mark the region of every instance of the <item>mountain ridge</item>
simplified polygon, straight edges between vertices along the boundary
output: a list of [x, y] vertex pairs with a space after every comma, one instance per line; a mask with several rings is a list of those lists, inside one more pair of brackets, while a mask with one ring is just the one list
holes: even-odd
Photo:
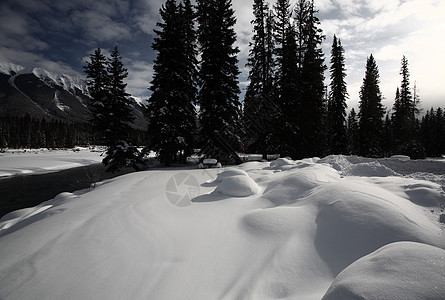
[[[4, 62], [0, 62], [0, 117], [20, 117], [28, 114], [33, 117], [49, 119], [55, 119], [71, 123], [87, 123], [89, 118], [90, 113], [87, 104], [90, 98], [85, 77], [77, 74], [60, 74], [36, 67], [31, 70], [15, 64]], [[141, 130], [146, 130], [147, 126], [147, 122], [144, 116], [144, 106], [139, 99], [131, 96], [133, 115], [135, 116], [135, 120], [131, 127]]]

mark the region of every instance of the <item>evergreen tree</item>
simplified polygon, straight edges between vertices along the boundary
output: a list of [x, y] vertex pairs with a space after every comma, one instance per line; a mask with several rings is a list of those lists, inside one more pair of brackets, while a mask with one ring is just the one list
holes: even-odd
[[382, 100], [382, 96], [379, 85], [380, 82], [378, 68], [372, 53], [367, 60], [365, 75], [360, 91], [359, 114], [359, 155], [369, 157], [379, 157], [383, 156], [382, 149], [383, 119], [384, 113], [384, 109], [381, 102]]
[[345, 154], [347, 147], [346, 124], [346, 109], [347, 107], [346, 100], [348, 96], [345, 79], [346, 74], [345, 69], [344, 49], [341, 44], [341, 41], [337, 39], [334, 34], [331, 53], [330, 82], [330, 90], [328, 106], [329, 146], [331, 154]]
[[274, 7], [275, 20], [274, 25], [275, 55], [276, 64], [275, 77], [275, 86], [274, 99], [276, 99], [278, 110], [272, 122], [272, 126], [274, 133], [274, 137], [275, 151], [284, 156], [298, 157], [300, 145], [300, 129], [298, 124], [301, 105], [298, 81], [299, 75], [299, 71], [297, 61], [297, 51], [295, 27], [291, 24], [290, 20], [292, 13], [289, 0], [278, 0]]
[[445, 116], [443, 112], [443, 109], [439, 107], [436, 111], [432, 108], [428, 111], [426, 113], [421, 122], [421, 137], [422, 145], [424, 146], [426, 155], [432, 157], [439, 157], [445, 153]]
[[265, 153], [270, 149], [271, 145], [270, 140], [271, 136], [270, 123], [272, 119], [274, 108], [271, 103], [272, 96], [274, 64], [273, 55], [274, 48], [272, 34], [272, 25], [273, 20], [267, 4], [264, 0], [255, 0], [253, 6], [253, 10], [255, 18], [252, 22], [253, 26], [253, 36], [250, 45], [249, 58], [246, 66], [250, 68], [249, 75], [250, 82], [247, 88], [244, 103], [244, 119], [246, 134], [245, 143], [249, 151]]
[[[302, 59], [301, 74], [301, 118], [299, 118], [299, 127], [302, 133], [301, 139], [303, 143], [299, 157], [318, 156], [325, 154], [327, 146], [326, 137], [326, 111], [324, 78], [324, 72], [326, 69], [324, 62], [324, 55], [320, 45], [325, 38], [320, 27], [320, 22], [316, 14], [318, 12], [314, 7], [314, 2], [311, 0], [299, 0], [296, 7], [296, 17], [301, 16], [303, 19], [296, 20], [300, 32], [296, 35], [300, 38], [298, 52], [301, 52]], [[304, 12], [297, 11], [303, 9]]]
[[140, 157], [140, 151], [134, 146], [130, 140], [129, 135], [131, 128], [130, 124], [134, 121], [134, 116], [132, 115], [130, 96], [126, 91], [127, 84], [123, 82], [129, 73], [122, 63], [122, 58], [116, 46], [111, 53], [107, 63], [108, 83], [108, 99], [109, 111], [106, 117], [108, 125], [105, 133], [107, 149], [105, 157], [102, 162], [106, 167], [109, 172], [114, 172], [124, 167], [132, 167], [136, 170], [139, 170], [139, 164], [145, 164]]
[[108, 128], [108, 123], [107, 116], [109, 115], [108, 90], [109, 81], [107, 69], [107, 58], [102, 53], [102, 51], [99, 47], [94, 53], [89, 56], [90, 60], [84, 68], [84, 70], [87, 75], [87, 82], [90, 95], [92, 100], [89, 104], [89, 109], [91, 114], [89, 120], [93, 128], [100, 136], [101, 143], [105, 144], [106, 138], [104, 134]]
[[[109, 57], [108, 61], [99, 48], [90, 56], [90, 60], [84, 68], [86, 74], [89, 79], [88, 85], [92, 100], [90, 105], [91, 117], [90, 121], [95, 131], [99, 133], [101, 138], [101, 143], [107, 146], [106, 156], [102, 162], [110, 173], [118, 170], [123, 167], [131, 166], [137, 170], [139, 169], [138, 164], [144, 164], [139, 157], [139, 151], [131, 143], [128, 138], [128, 133], [131, 129], [130, 125], [134, 118], [130, 106], [129, 94], [125, 93], [126, 85], [124, 81], [128, 74], [127, 69], [123, 66], [122, 59], [116, 46]], [[62, 137], [57, 135], [50, 137], [49, 142], [53, 144], [59, 143]], [[62, 133], [63, 137], [67, 135]], [[58, 128], [63, 129], [60, 125]]]
[[358, 118], [354, 108], [352, 108], [348, 116], [347, 122], [347, 126], [348, 148], [348, 154], [356, 155], [358, 151], [359, 139], [359, 129]]
[[148, 148], [157, 152], [160, 161], [166, 165], [179, 161], [184, 162], [187, 155], [191, 154], [194, 144], [195, 122], [196, 112], [194, 106], [196, 91], [196, 54], [194, 24], [194, 14], [190, 1], [185, 1], [179, 5], [173, 0], [167, 0], [160, 10], [162, 22], [157, 24], [160, 30], [155, 30], [156, 36], [152, 48], [158, 52], [154, 65], [154, 75], [150, 88], [152, 94], [148, 102], [148, 120], [149, 124], [148, 139]]
[[234, 151], [239, 150], [241, 143], [241, 106], [238, 96], [240, 92], [238, 84], [238, 77], [239, 73], [237, 56], [239, 49], [235, 47], [236, 37], [234, 26], [236, 22], [231, 0], [197, 0], [198, 36], [201, 55], [201, 65], [199, 71], [200, 87], [198, 95], [200, 110], [199, 118], [201, 127], [200, 134], [204, 144], [202, 151], [208, 156], [212, 156], [222, 161], [234, 160], [241, 162]]
[[405, 56], [402, 57], [400, 75], [402, 75], [401, 85], [399, 95], [397, 95], [393, 106], [392, 122], [393, 130], [393, 137], [396, 148], [393, 150], [399, 154], [408, 155], [413, 158], [420, 158], [424, 156], [424, 151], [418, 140], [417, 133], [418, 133], [417, 126], [418, 124], [415, 116], [417, 109], [410, 87], [409, 77], [408, 62]]
[[390, 156], [392, 152], [393, 144], [392, 124], [391, 121], [390, 113], [388, 112], [385, 117], [383, 125], [383, 134], [382, 145], [383, 155], [386, 156]]
[[396, 96], [393, 108], [392, 120], [393, 126], [394, 136], [396, 144], [400, 145], [405, 143], [412, 139], [412, 137], [414, 130], [414, 119], [415, 121], [414, 110], [415, 110], [414, 103], [410, 87], [409, 77], [408, 62], [405, 56], [403, 56], [402, 61], [401, 71], [402, 79], [400, 90], [400, 92], [398, 88], [398, 93]]

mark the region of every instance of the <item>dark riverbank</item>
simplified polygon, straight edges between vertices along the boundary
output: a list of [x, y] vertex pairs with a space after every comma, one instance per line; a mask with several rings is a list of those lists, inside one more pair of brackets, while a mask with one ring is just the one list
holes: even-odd
[[35, 206], [43, 202], [51, 199], [62, 192], [71, 192], [90, 187], [92, 183], [100, 181], [133, 172], [133, 168], [127, 168], [112, 174], [105, 171], [105, 167], [100, 164], [94, 164], [88, 166], [80, 167], [52, 173], [35, 175], [20, 175], [2, 178], [0, 176], [0, 218], [9, 212], [24, 208]]

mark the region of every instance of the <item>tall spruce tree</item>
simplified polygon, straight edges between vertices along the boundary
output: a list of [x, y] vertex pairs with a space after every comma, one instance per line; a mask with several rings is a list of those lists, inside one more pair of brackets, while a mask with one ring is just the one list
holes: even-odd
[[320, 22], [317, 16], [318, 10], [315, 9], [313, 0], [299, 0], [296, 6], [296, 20], [298, 31], [297, 35], [300, 39], [297, 54], [303, 56], [298, 59], [302, 59], [300, 83], [301, 87], [301, 115], [299, 126], [302, 133], [302, 146], [299, 157], [318, 156], [326, 154], [327, 145], [326, 136], [326, 111], [324, 78], [324, 72], [327, 68], [324, 62], [324, 56], [321, 45], [325, 37], [320, 26]]
[[331, 54], [330, 81], [330, 90], [328, 104], [328, 129], [329, 127], [328, 135], [330, 152], [333, 154], [346, 154], [348, 142], [347, 143], [346, 124], [346, 110], [347, 106], [346, 101], [348, 97], [347, 88], [345, 80], [346, 74], [344, 53], [344, 49], [341, 44], [341, 41], [334, 34]]
[[275, 99], [279, 109], [272, 123], [275, 134], [275, 151], [285, 156], [290, 156], [296, 159], [299, 153], [300, 129], [298, 123], [300, 116], [300, 97], [298, 81], [299, 76], [299, 72], [297, 60], [297, 54], [296, 35], [295, 28], [291, 22], [292, 11], [289, 0], [278, 0], [274, 6], [275, 23], [274, 24], [275, 56], [276, 61], [275, 82]]
[[414, 100], [411, 92], [409, 78], [408, 61], [405, 56], [402, 57], [400, 75], [402, 75], [402, 79], [400, 89], [396, 95], [395, 101], [393, 107], [392, 121], [394, 138], [395, 143], [398, 149], [393, 149], [397, 152], [406, 152], [409, 145], [413, 143], [415, 139], [415, 112], [416, 108], [414, 104]]
[[127, 84], [123, 82], [129, 73], [122, 63], [122, 58], [116, 46], [111, 53], [108, 62], [107, 70], [109, 81], [109, 103], [111, 111], [108, 117], [108, 127], [106, 133], [108, 147], [105, 158], [103, 160], [103, 164], [107, 166], [107, 171], [114, 172], [122, 168], [132, 166], [135, 170], [139, 170], [139, 165], [144, 163], [141, 158], [139, 150], [133, 145], [129, 135], [131, 128], [130, 124], [134, 121], [135, 117], [132, 115], [130, 96], [126, 91]]
[[106, 59], [99, 48], [90, 57], [90, 61], [84, 69], [90, 79], [89, 83], [90, 93], [93, 99], [90, 108], [92, 114], [92, 118], [91, 122], [94, 128], [101, 134], [103, 143], [107, 146], [106, 155], [102, 162], [107, 167], [107, 171], [114, 172], [124, 167], [132, 167], [136, 170], [139, 170], [139, 164], [144, 164], [136, 147], [132, 145], [129, 136], [131, 129], [131, 124], [134, 120], [131, 109], [129, 95], [126, 91], [126, 85], [124, 81], [128, 74], [127, 70], [122, 63], [122, 58], [116, 46], [111, 53], [110, 58]]
[[89, 104], [90, 115], [89, 120], [93, 129], [99, 136], [100, 142], [104, 145], [106, 142], [105, 132], [108, 128], [108, 121], [106, 117], [109, 113], [108, 111], [110, 107], [108, 99], [109, 90], [108, 89], [109, 81], [107, 69], [107, 57], [102, 53], [102, 49], [98, 48], [89, 56], [90, 62], [87, 61], [83, 71], [87, 74], [87, 83], [90, 96], [92, 100]]
[[379, 85], [380, 81], [378, 67], [372, 53], [367, 60], [365, 75], [360, 91], [359, 114], [359, 147], [358, 151], [359, 155], [367, 157], [380, 157], [383, 155], [382, 150], [383, 121], [384, 111], [382, 103], [382, 96]]
[[198, 97], [200, 108], [199, 118], [201, 127], [200, 134], [203, 144], [202, 151], [208, 156], [212, 156], [222, 161], [234, 160], [241, 162], [235, 151], [239, 150], [241, 143], [241, 106], [238, 95], [240, 91], [238, 84], [239, 71], [237, 66], [239, 49], [235, 47], [236, 35], [234, 28], [236, 21], [231, 0], [197, 0], [198, 40], [200, 45], [201, 61], [199, 72], [200, 87]]
[[352, 108], [348, 116], [347, 123], [348, 149], [347, 147], [348, 152], [347, 153], [351, 155], [356, 155], [358, 150], [359, 140], [359, 129], [358, 118], [354, 108]]
[[148, 102], [148, 111], [147, 116], [149, 124], [148, 133], [148, 148], [156, 152], [161, 162], [166, 165], [176, 162], [184, 162], [187, 155], [191, 153], [194, 145], [195, 121], [196, 112], [193, 104], [196, 99], [196, 56], [194, 23], [194, 14], [189, 0], [178, 5], [175, 0], [167, 0], [160, 10], [162, 22], [157, 24], [159, 29], [155, 30], [156, 36], [152, 48], [158, 52], [154, 64], [154, 74], [150, 89], [152, 94]]
[[425, 148], [426, 155], [432, 157], [439, 157], [445, 153], [445, 116], [443, 112], [443, 109], [439, 107], [435, 111], [432, 107], [429, 111], [428, 110], [422, 119], [421, 126], [421, 135], [422, 143]]
[[273, 58], [274, 44], [273, 46], [272, 27], [273, 21], [271, 13], [265, 0], [254, 0], [253, 9], [255, 19], [251, 22], [253, 25], [253, 36], [250, 45], [249, 58], [246, 66], [250, 68], [249, 75], [250, 82], [246, 90], [244, 101], [243, 117], [246, 134], [245, 144], [248, 151], [266, 153], [271, 147], [271, 132], [270, 124], [276, 109], [272, 102], [274, 62]]

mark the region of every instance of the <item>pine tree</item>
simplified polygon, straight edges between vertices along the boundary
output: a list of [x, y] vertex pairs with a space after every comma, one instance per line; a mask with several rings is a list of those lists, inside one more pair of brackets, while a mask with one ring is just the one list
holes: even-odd
[[393, 108], [392, 120], [394, 141], [396, 146], [395, 153], [408, 155], [413, 158], [422, 158], [424, 155], [424, 149], [420, 144], [418, 138], [418, 123], [416, 119], [416, 114], [417, 108], [410, 88], [408, 64], [407, 58], [404, 55], [401, 61], [401, 67], [400, 74], [402, 77], [400, 92], [394, 103]]
[[158, 52], [154, 65], [154, 75], [150, 88], [152, 94], [148, 102], [148, 120], [149, 124], [148, 139], [148, 148], [155, 151], [163, 164], [168, 165], [174, 162], [184, 162], [187, 155], [191, 154], [194, 144], [195, 122], [196, 112], [194, 106], [196, 91], [196, 56], [194, 24], [194, 14], [189, 0], [179, 5], [173, 0], [168, 0], [159, 11], [163, 22], [157, 24], [160, 30], [155, 30], [156, 36], [152, 48]]
[[408, 61], [404, 55], [402, 59], [402, 64], [400, 74], [402, 77], [401, 87], [397, 89], [395, 100], [393, 107], [392, 121], [395, 143], [398, 145], [404, 144], [409, 141], [412, 137], [414, 126], [414, 110], [412, 94], [410, 88], [409, 78]]
[[382, 100], [382, 96], [379, 85], [380, 81], [378, 68], [375, 60], [372, 54], [367, 60], [365, 75], [360, 91], [359, 114], [359, 155], [367, 157], [379, 157], [383, 156], [382, 149], [383, 119], [384, 113], [384, 109], [381, 102]]
[[[122, 63], [122, 59], [116, 46], [111, 53], [111, 57], [107, 60], [99, 48], [90, 56], [90, 60], [84, 68], [85, 73], [89, 79], [88, 83], [90, 95], [92, 99], [90, 106], [91, 117], [90, 121], [94, 130], [100, 135], [100, 142], [107, 146], [106, 155], [102, 162], [107, 167], [107, 171], [112, 172], [119, 170], [120, 168], [130, 166], [137, 170], [139, 169], [138, 164], [143, 164], [137, 148], [133, 146], [128, 138], [128, 133], [131, 129], [130, 125], [134, 120], [130, 106], [129, 94], [125, 90], [127, 85], [123, 82], [128, 75], [127, 70]], [[48, 139], [51, 144], [59, 143], [62, 137], [57, 134]], [[57, 127], [63, 129], [61, 125]]]
[[134, 146], [130, 140], [129, 135], [131, 128], [130, 124], [134, 121], [134, 116], [132, 115], [130, 96], [126, 91], [127, 84], [123, 82], [129, 73], [122, 63], [122, 58], [116, 46], [111, 53], [107, 63], [108, 83], [108, 104], [110, 108], [106, 117], [108, 125], [105, 133], [107, 149], [105, 157], [102, 162], [106, 167], [109, 172], [114, 172], [124, 167], [132, 167], [136, 170], [139, 170], [139, 165], [144, 163], [140, 157], [140, 151]]
[[298, 82], [299, 74], [297, 59], [297, 45], [295, 28], [290, 20], [292, 13], [289, 0], [278, 0], [274, 7], [275, 20], [274, 25], [275, 55], [276, 62], [275, 79], [275, 90], [274, 97], [277, 103], [278, 111], [272, 123], [276, 145], [275, 150], [282, 155], [297, 158], [299, 154], [300, 142], [300, 129], [298, 124], [300, 117], [301, 100]]
[[237, 56], [239, 49], [235, 47], [236, 37], [234, 26], [236, 22], [231, 0], [197, 0], [198, 36], [201, 55], [201, 65], [199, 71], [200, 86], [198, 97], [200, 108], [199, 120], [201, 128], [200, 133], [203, 144], [202, 150], [205, 155], [214, 157], [222, 161], [234, 160], [241, 162], [235, 152], [241, 146], [241, 106], [238, 96], [240, 92], [238, 81], [239, 70], [237, 65], [238, 61]]
[[275, 108], [272, 102], [274, 62], [273, 56], [274, 47], [272, 37], [272, 16], [269, 11], [267, 3], [263, 0], [255, 0], [253, 6], [253, 10], [255, 18], [252, 22], [253, 26], [253, 36], [250, 45], [249, 58], [246, 66], [250, 68], [249, 75], [250, 82], [247, 88], [244, 103], [243, 117], [247, 136], [244, 142], [248, 148], [248, 151], [264, 153], [271, 148], [270, 137], [271, 133], [270, 124]]
[[94, 130], [100, 134], [100, 139], [102, 143], [105, 143], [106, 137], [104, 135], [108, 127], [107, 116], [109, 114], [108, 110], [110, 107], [108, 104], [108, 89], [109, 81], [107, 69], [107, 58], [102, 53], [102, 51], [99, 47], [94, 53], [89, 56], [90, 60], [84, 68], [84, 70], [87, 75], [87, 82], [90, 96], [92, 100], [89, 104], [89, 108], [91, 113], [89, 120]]
[[392, 151], [393, 145], [393, 140], [392, 127], [390, 113], [388, 112], [385, 117], [383, 124], [383, 132], [382, 147], [383, 155], [386, 156], [390, 156]]
[[[324, 62], [324, 55], [321, 46], [321, 44], [325, 37], [320, 27], [320, 22], [316, 14], [318, 12], [314, 7], [314, 2], [311, 0], [299, 0], [296, 7], [297, 11], [295, 16], [304, 18], [295, 20], [298, 25], [299, 48], [296, 55], [301, 55], [302, 62], [300, 82], [301, 88], [301, 118], [299, 118], [299, 127], [302, 133], [301, 139], [303, 143], [300, 157], [315, 156], [319, 156], [325, 154], [327, 146], [326, 135], [326, 111], [324, 77], [324, 72], [326, 69]], [[299, 9], [306, 10], [300, 13]]]
[[329, 146], [331, 154], [345, 154], [347, 147], [346, 124], [346, 110], [347, 106], [346, 101], [348, 97], [347, 89], [345, 79], [346, 74], [345, 69], [344, 49], [341, 44], [341, 41], [337, 39], [334, 34], [331, 55], [330, 80], [331, 78], [329, 99], [328, 106]]
[[357, 115], [354, 108], [352, 108], [348, 116], [347, 122], [347, 126], [348, 148], [348, 154], [355, 155], [357, 154], [359, 142], [359, 127]]

